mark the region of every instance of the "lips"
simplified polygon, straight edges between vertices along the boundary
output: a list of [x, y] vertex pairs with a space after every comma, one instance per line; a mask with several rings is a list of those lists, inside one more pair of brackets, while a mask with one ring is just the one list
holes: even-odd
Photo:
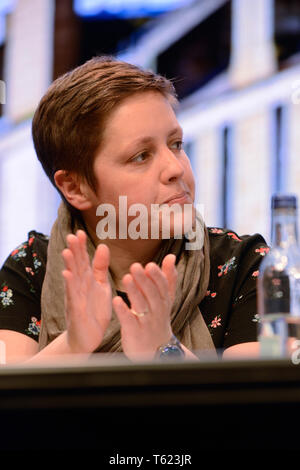
[[179, 193], [172, 196], [165, 201], [164, 200], [163, 204], [176, 203], [180, 203], [188, 199], [189, 196], [187, 192], [185, 191], [180, 193]]

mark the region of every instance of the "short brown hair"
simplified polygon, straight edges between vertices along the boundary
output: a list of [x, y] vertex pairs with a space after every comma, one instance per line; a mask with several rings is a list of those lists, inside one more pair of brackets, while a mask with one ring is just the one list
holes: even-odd
[[138, 92], [153, 91], [159, 92], [170, 99], [172, 104], [176, 103], [176, 92], [171, 81], [159, 75], [110, 56], [99, 56], [92, 59], [55, 80], [42, 98], [34, 115], [32, 125], [32, 135], [36, 152], [45, 172], [55, 187], [54, 175], [56, 171], [60, 169], [74, 172], [85, 179], [92, 188], [96, 191], [96, 183], [93, 168], [94, 158], [101, 143], [101, 139], [106, 121], [113, 109], [124, 99]]

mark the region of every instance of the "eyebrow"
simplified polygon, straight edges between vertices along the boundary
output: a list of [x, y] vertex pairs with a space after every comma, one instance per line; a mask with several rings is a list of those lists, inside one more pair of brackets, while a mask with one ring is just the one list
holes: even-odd
[[168, 135], [168, 137], [172, 137], [174, 135], [178, 133], [183, 134], [183, 130], [181, 126], [177, 126], [177, 127], [170, 131]]
[[[146, 144], [152, 142], [153, 138], [149, 136], [145, 136], [144, 138], [138, 139], [131, 144], [132, 145]], [[168, 133], [167, 137], [169, 138], [177, 134], [183, 134], [183, 129], [180, 127], [182, 126], [179, 126], [174, 128]]]

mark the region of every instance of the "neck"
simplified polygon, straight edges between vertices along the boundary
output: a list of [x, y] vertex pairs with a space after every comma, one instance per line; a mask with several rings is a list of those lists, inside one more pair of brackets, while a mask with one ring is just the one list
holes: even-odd
[[110, 251], [110, 270], [112, 278], [115, 284], [116, 289], [120, 290], [124, 290], [122, 283], [123, 276], [128, 273], [131, 265], [136, 262], [145, 266], [148, 262], [152, 261], [159, 250], [163, 240], [141, 239], [136, 240], [126, 239], [112, 239], [100, 240], [93, 229], [88, 224], [87, 226], [88, 232], [95, 246], [103, 243], [107, 245]]
[[272, 233], [272, 244], [278, 246], [285, 247], [288, 245], [292, 245], [297, 244], [297, 221], [296, 214], [294, 210], [278, 210], [273, 214]]
[[148, 263], [153, 260], [161, 245], [161, 240], [139, 240], [131, 241], [131, 243], [123, 243], [127, 240], [110, 240], [106, 243], [110, 250], [110, 268], [111, 274], [117, 289], [119, 290], [123, 290], [122, 279], [125, 274], [129, 273], [131, 265], [136, 262], [144, 266]]

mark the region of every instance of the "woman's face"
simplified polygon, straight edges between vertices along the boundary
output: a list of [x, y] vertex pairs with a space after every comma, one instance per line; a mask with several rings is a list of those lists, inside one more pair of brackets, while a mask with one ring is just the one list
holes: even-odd
[[114, 205], [118, 216], [119, 210], [119, 196], [127, 196], [127, 207], [135, 203], [144, 204], [151, 215], [151, 205], [156, 204], [160, 205], [168, 201], [169, 207], [174, 203], [181, 204], [194, 204], [195, 186], [194, 179], [189, 159], [182, 148], [183, 135], [175, 114], [168, 100], [161, 93], [151, 91], [137, 94], [125, 99], [114, 111], [108, 120], [104, 133], [101, 147], [95, 159], [94, 170], [98, 186], [96, 204], [107, 203]]

